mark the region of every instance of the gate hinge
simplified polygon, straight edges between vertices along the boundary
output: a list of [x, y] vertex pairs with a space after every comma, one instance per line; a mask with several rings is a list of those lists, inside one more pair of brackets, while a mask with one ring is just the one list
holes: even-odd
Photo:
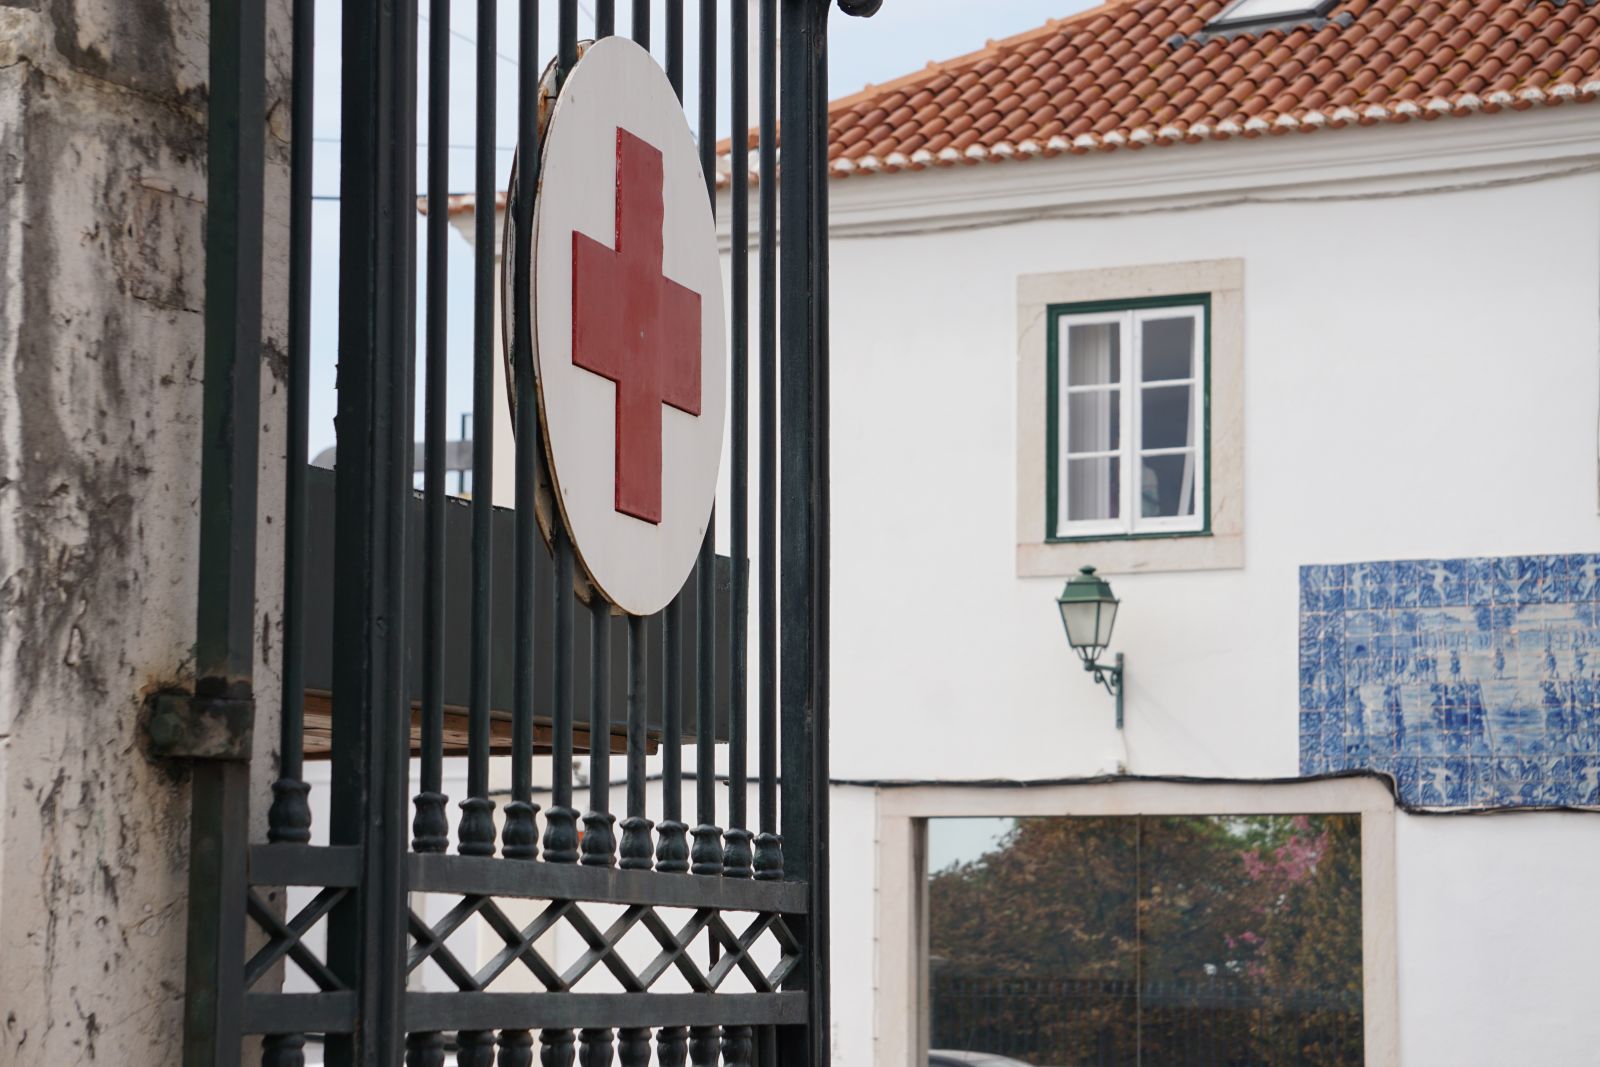
[[182, 691], [156, 692], [147, 698], [148, 713], [146, 727], [151, 755], [162, 758], [248, 761], [251, 755], [255, 705], [253, 698], [196, 696]]

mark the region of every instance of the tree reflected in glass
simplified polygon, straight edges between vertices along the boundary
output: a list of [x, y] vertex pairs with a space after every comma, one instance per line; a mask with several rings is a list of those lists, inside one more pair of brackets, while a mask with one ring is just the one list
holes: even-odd
[[992, 1052], [1048, 1067], [1108, 1064], [1344, 1065], [1362, 1062], [1360, 832], [1356, 815], [931, 820], [929, 826], [930, 1048]]

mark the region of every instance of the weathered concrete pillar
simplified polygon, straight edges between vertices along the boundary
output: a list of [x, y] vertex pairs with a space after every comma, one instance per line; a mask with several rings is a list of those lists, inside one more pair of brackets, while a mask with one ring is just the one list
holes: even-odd
[[[205, 248], [208, 9], [205, 0], [0, 0], [0, 1064], [171, 1065], [181, 1047], [188, 808], [187, 771], [147, 759], [139, 727], [143, 694], [157, 686], [189, 683], [195, 627]], [[283, 4], [271, 4], [269, 115], [285, 124], [268, 137], [266, 333], [262, 405], [261, 562], [258, 568], [257, 727], [253, 816], [258, 828], [275, 757], [279, 555], [283, 442], [282, 393], [287, 17]]]

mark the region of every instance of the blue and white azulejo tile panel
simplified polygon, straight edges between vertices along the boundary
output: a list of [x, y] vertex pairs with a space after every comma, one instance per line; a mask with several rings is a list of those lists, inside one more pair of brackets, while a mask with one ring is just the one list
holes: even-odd
[[1300, 574], [1300, 769], [1305, 776], [1361, 768], [1394, 777], [1400, 798], [1407, 805], [1444, 808], [1600, 806], [1600, 554], [1388, 561], [1301, 567]]

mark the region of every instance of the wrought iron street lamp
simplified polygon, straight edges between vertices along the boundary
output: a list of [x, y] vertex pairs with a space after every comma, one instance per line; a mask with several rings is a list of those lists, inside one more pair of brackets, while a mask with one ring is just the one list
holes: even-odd
[[1123, 685], [1124, 661], [1122, 653], [1115, 654], [1114, 666], [1106, 666], [1099, 661], [1110, 641], [1119, 603], [1106, 580], [1098, 576], [1093, 566], [1083, 566], [1077, 575], [1067, 581], [1057, 601], [1064, 629], [1070, 645], [1083, 662], [1085, 670], [1092, 673], [1095, 681], [1104, 686], [1116, 700], [1116, 727], [1123, 728]]

